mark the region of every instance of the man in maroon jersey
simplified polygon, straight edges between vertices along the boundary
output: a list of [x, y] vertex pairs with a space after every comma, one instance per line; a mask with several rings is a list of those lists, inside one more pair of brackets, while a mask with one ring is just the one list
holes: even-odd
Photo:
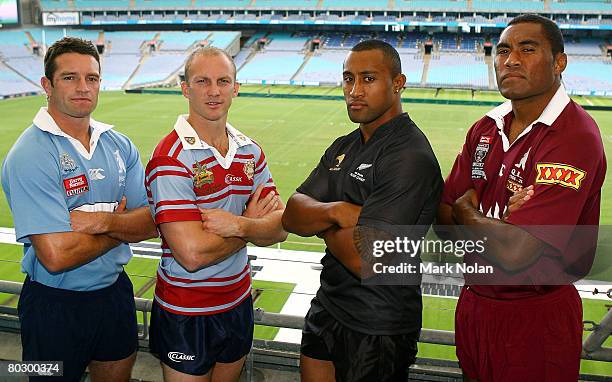
[[[577, 226], [597, 227], [599, 223], [600, 195], [606, 169], [606, 161], [599, 129], [591, 117], [567, 96], [561, 81], [561, 75], [567, 64], [562, 35], [556, 24], [547, 18], [535, 15], [522, 15], [513, 19], [502, 33], [496, 49], [495, 66], [498, 88], [509, 101], [495, 108], [473, 125], [447, 179], [438, 215], [438, 225], [456, 224], [487, 228], [490, 234], [485, 255], [478, 258], [478, 263], [488, 262], [496, 267], [494, 282], [506, 285], [475, 285], [476, 278], [466, 274], [466, 285], [461, 292], [456, 311], [456, 343], [459, 362], [468, 381], [576, 381], [579, 374], [582, 328], [582, 307], [578, 293], [568, 280], [585, 276], [593, 262], [596, 235], [588, 236], [587, 248]], [[470, 256], [464, 262], [474, 262], [476, 257]]]

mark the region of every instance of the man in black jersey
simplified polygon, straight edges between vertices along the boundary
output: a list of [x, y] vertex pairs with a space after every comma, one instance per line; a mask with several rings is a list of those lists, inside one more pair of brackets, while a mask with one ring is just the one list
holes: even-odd
[[282, 220], [285, 230], [304, 236], [319, 235], [327, 245], [326, 254], [322, 260], [321, 286], [311, 304], [303, 331], [301, 350], [301, 367], [302, 381], [407, 381], [409, 367], [415, 360], [421, 324], [422, 303], [419, 285], [376, 285], [362, 282], [362, 277], [372, 272], [362, 268], [362, 258], [352, 238], [364, 229], [390, 231], [399, 226], [428, 226], [433, 222], [443, 185], [438, 163], [426, 138], [406, 113], [402, 111], [401, 92], [407, 78], [401, 72], [401, 62], [397, 51], [389, 44], [375, 39], [358, 43], [351, 51], [344, 62], [343, 87], [349, 118], [360, 127], [347, 135], [339, 138], [327, 149], [317, 166], [289, 200]]

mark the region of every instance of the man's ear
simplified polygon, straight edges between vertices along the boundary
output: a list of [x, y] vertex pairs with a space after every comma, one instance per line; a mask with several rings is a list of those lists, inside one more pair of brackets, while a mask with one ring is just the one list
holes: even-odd
[[400, 73], [393, 79], [393, 92], [395, 93], [399, 93], [404, 87], [406, 83], [406, 77], [405, 75]]
[[189, 90], [190, 90], [188, 85], [186, 81], [182, 81], [181, 83], [181, 87], [182, 93], [185, 98], [189, 98]]
[[562, 73], [565, 69], [567, 65], [567, 55], [564, 53], [557, 53], [557, 54], [554, 61], [554, 70], [556, 75], [561, 75]]
[[45, 76], [44, 76], [40, 78], [40, 83], [46, 94], [47, 98], [51, 97], [53, 86], [50, 80]]

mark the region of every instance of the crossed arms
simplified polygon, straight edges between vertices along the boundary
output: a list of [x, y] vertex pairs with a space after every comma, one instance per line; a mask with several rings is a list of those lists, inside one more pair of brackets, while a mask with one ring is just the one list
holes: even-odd
[[236, 215], [221, 209], [201, 209], [202, 221], [186, 221], [163, 223], [160, 226], [161, 233], [169, 246], [177, 262], [189, 272], [194, 272], [200, 269], [217, 263], [232, 255], [243, 247], [249, 242], [259, 246], [266, 246], [285, 240], [287, 235], [281, 224], [281, 219], [284, 209], [284, 205], [278, 196], [273, 192], [268, 193], [265, 197], [260, 197], [264, 185], [259, 185], [256, 190], [242, 215]]
[[124, 196], [114, 212], [92, 212], [74, 211], [70, 212], [71, 226], [73, 231], [29, 235], [38, 258], [48, 271], [53, 273], [66, 271], [91, 261], [124, 242], [136, 242], [150, 238], [157, 237], [157, 232], [148, 207], [141, 207], [129, 210], [125, 208], [127, 201]]
[[361, 276], [361, 258], [353, 242], [354, 231], [361, 211], [361, 206], [341, 201], [324, 203], [302, 193], [294, 193], [288, 201], [286, 210], [282, 218], [283, 227], [287, 231], [306, 237], [316, 235], [323, 238], [332, 255], [357, 277]]
[[510, 224], [505, 221], [511, 213], [517, 210], [534, 195], [533, 185], [515, 193], [509, 200], [507, 212], [501, 220], [486, 217], [478, 210], [479, 202], [475, 189], [470, 189], [462, 196], [455, 201], [452, 206], [444, 203], [440, 204], [438, 211], [437, 224], [447, 226], [456, 224], [484, 228], [491, 227], [487, 231], [488, 243], [486, 257], [506, 271], [513, 272], [523, 269], [534, 263], [541, 255], [546, 245], [545, 243], [520, 228]]

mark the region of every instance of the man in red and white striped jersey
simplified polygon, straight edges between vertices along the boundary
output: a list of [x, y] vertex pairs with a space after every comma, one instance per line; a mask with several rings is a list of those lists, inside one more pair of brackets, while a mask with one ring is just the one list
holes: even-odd
[[235, 79], [236, 69], [231, 57], [221, 49], [208, 47], [196, 50], [186, 61], [182, 93], [189, 102], [189, 114], [179, 116], [171, 133], [158, 144], [146, 169], [146, 186], [151, 210], [161, 235], [163, 254], [158, 270], [154, 304], [152, 313], [150, 343], [152, 352], [158, 354], [162, 363], [165, 380], [233, 381], [238, 379], [246, 355], [250, 350], [253, 332], [250, 268], [247, 259], [246, 242], [266, 246], [286, 239], [286, 234], [280, 222], [284, 207], [279, 197], [262, 149], [254, 142], [226, 122], [233, 97], [238, 94], [239, 86]]

